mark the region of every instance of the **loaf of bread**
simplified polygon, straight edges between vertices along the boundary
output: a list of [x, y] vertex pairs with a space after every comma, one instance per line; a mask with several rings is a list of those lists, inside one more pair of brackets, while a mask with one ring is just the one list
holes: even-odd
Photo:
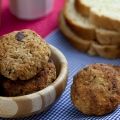
[[[105, 6], [108, 6], [108, 8], [113, 7], [115, 5], [112, 0], [89, 0], [67, 0], [65, 4], [64, 10], [62, 12], [60, 19], [60, 28], [62, 32], [68, 39], [72, 44], [72, 45], [78, 49], [87, 53], [91, 55], [98, 55], [107, 58], [120, 58], [120, 34], [118, 31], [107, 29], [97, 26], [93, 21], [98, 22], [97, 19], [93, 19], [94, 15], [92, 12], [95, 9], [102, 9], [104, 5]], [[116, 3], [118, 3], [118, 0], [115, 0]], [[98, 3], [99, 1], [99, 5]], [[113, 2], [113, 6], [112, 5]]]
[[63, 13], [62, 12], [60, 16], [59, 23], [60, 29], [65, 36], [66, 36], [68, 41], [76, 48], [79, 50], [84, 51], [82, 52], [86, 52], [91, 55], [100, 55], [101, 57], [110, 58], [118, 58], [116, 57], [120, 56], [120, 54], [119, 47], [115, 45], [101, 45], [97, 42], [92, 41], [88, 40], [85, 40], [81, 38], [71, 30], [71, 29], [67, 24], [64, 17]]
[[89, 19], [89, 18], [82, 16], [82, 14], [77, 12], [75, 9], [74, 2], [76, 1], [72, 0], [70, 0], [66, 2], [64, 10], [64, 16], [67, 22], [67, 23], [73, 30], [74, 31], [82, 38], [85, 39], [92, 40], [97, 39], [100, 44], [113, 45], [120, 44], [120, 33], [115, 31], [103, 29], [102, 28], [100, 29], [96, 27], [95, 26]]

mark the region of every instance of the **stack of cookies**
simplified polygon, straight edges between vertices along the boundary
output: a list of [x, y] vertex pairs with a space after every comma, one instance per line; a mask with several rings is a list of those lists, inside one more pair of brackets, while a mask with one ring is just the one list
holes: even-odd
[[120, 58], [120, 16], [119, 12], [120, 10], [119, 4], [120, 6], [120, 1], [118, 0], [112, 1], [114, 0], [67, 0], [65, 4], [64, 9], [61, 14], [60, 16], [59, 25], [61, 30], [64, 35], [68, 38], [69, 42], [71, 42], [73, 46], [81, 51], [85, 52], [91, 55], [98, 55], [107, 58]]
[[28, 94], [33, 93], [42, 89], [43, 89], [52, 83], [56, 78], [56, 69], [54, 64], [52, 60], [51, 59], [51, 50], [48, 44], [43, 41], [43, 40], [38, 34], [31, 30], [27, 29], [24, 30], [11, 32], [0, 37], [0, 80], [1, 78], [0, 88], [3, 90], [0, 90], [4, 93], [0, 93], [1, 94], [4, 96], [19, 96]]

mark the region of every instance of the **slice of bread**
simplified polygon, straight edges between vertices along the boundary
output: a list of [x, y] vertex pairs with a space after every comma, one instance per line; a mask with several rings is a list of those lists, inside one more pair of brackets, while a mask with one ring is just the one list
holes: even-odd
[[106, 58], [119, 58], [120, 56], [119, 46], [113, 45], [100, 45], [99, 43], [87, 40], [82, 39], [74, 33], [71, 29], [66, 23], [63, 13], [61, 13], [60, 16], [59, 21], [59, 25], [61, 32], [65, 35], [67, 39], [74, 47], [83, 52], [85, 52], [91, 55], [99, 55]]
[[[67, 23], [74, 32], [82, 38], [85, 39], [90, 40], [94, 40], [94, 39], [98, 40], [99, 43], [104, 44], [113, 45], [111, 44], [116, 44], [120, 43], [120, 34], [119, 32], [102, 29], [99, 29], [92, 24], [88, 17], [85, 17], [83, 16], [75, 10], [74, 4], [75, 0], [68, 0], [65, 5], [64, 14], [65, 20], [66, 18]], [[93, 2], [91, 2], [91, 6], [95, 4], [92, 3], [95, 3], [96, 0], [93, 0]], [[80, 0], [82, 1], [89, 1], [91, 0]], [[104, 0], [99, 0], [100, 2]], [[79, 1], [81, 1], [79, 0], [77, 0]]]
[[114, 45], [101, 45], [96, 42], [92, 42], [91, 47], [94, 51], [95, 50], [96, 53], [100, 56], [106, 58], [115, 59], [116, 58], [120, 58], [120, 53], [119, 49], [120, 51], [120, 46]]
[[62, 33], [66, 36], [68, 41], [76, 48], [81, 51], [86, 52], [87, 52], [89, 48], [91, 43], [90, 40], [86, 40], [82, 39], [72, 31], [70, 27], [67, 25], [65, 20], [64, 17], [63, 13], [60, 14], [59, 22], [59, 26]]
[[[67, 0], [64, 10], [60, 16], [60, 20], [59, 22], [60, 28], [62, 32], [68, 39], [68, 40], [73, 46], [81, 51], [83, 51], [91, 55], [98, 55], [107, 58], [120, 58], [120, 51], [119, 53], [120, 47], [119, 48], [120, 41], [120, 33], [115, 31], [109, 30], [104, 29], [95, 27], [93, 23], [90, 21], [89, 16], [87, 17], [82, 16], [81, 14], [76, 11], [75, 6], [75, 0]], [[106, 3], [110, 0], [105, 0], [107, 1]], [[86, 1], [91, 1], [89, 0], [85, 0]], [[105, 1], [103, 0], [98, 0], [101, 1]], [[81, 0], [81, 1], [85, 1], [83, 0]], [[90, 13], [91, 15], [91, 10]], [[93, 0], [95, 1], [97, 0]], [[91, 32], [92, 30], [92, 34]], [[91, 5], [92, 7], [92, 4]], [[90, 37], [91, 36], [93, 37]]]
[[75, 6], [77, 7], [75, 7], [78, 11], [79, 13], [80, 11], [80, 15], [81, 14], [88, 17], [90, 13], [90, 10], [95, 7], [96, 8], [108, 8], [106, 7], [113, 8], [114, 6], [115, 10], [117, 8], [119, 8], [120, 1], [118, 0], [75, 0]]
[[102, 29], [96, 29], [96, 34], [97, 40], [100, 44], [107, 45], [116, 45], [120, 44], [120, 33], [115, 31], [113, 31]]
[[[90, 20], [93, 21], [91, 22], [97, 26], [97, 27], [106, 29], [110, 30], [114, 30], [120, 32], [120, 7], [119, 8], [117, 7], [111, 6], [113, 7], [109, 6], [104, 7], [98, 8], [95, 7], [91, 9], [90, 16]], [[120, 3], [118, 4], [120, 5]]]
[[93, 23], [94, 24], [98, 27], [111, 30], [115, 30], [120, 32], [120, 0], [75, 0], [75, 5], [78, 12], [84, 16], [90, 16], [91, 20]]
[[68, 0], [65, 5], [64, 12], [64, 16], [67, 22], [67, 23], [73, 30], [74, 31], [78, 34], [81, 38], [91, 40], [95, 39], [95, 29], [93, 24], [87, 19], [78, 13], [77, 12], [75, 9], [75, 8], [74, 4], [75, 0]]
[[84, 16], [87, 17], [89, 16], [91, 7], [98, 5], [95, 3], [99, 1], [97, 0], [75, 0], [75, 7], [78, 12]]

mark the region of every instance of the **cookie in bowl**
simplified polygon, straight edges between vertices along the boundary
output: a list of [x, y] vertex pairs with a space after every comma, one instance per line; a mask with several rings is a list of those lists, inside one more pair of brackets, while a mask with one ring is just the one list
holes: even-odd
[[3, 83], [3, 88], [2, 86], [4, 93], [4, 95], [7, 96], [20, 96], [28, 94], [41, 90], [45, 88], [52, 83], [53, 83], [56, 78], [56, 69], [54, 64], [51, 60], [50, 62], [48, 62], [40, 72], [35, 76], [32, 79], [24, 81], [23, 80], [21, 81], [19, 80], [13, 81], [6, 78], [3, 78], [2, 82], [3, 81], [3, 82], [2, 85]]
[[67, 79], [68, 69], [67, 61], [65, 57], [58, 49], [51, 45], [47, 43], [35, 32], [27, 29], [28, 30], [15, 31], [11, 33], [4, 35], [1, 37], [0, 50], [2, 50], [0, 56], [0, 88], [2, 92], [0, 96], [0, 117], [7, 118], [14, 118], [23, 117], [42, 112], [51, 106], [60, 96], [64, 90], [66, 86]]
[[74, 80], [71, 89], [71, 98], [74, 105], [78, 110], [85, 114], [90, 115], [95, 115], [97, 116], [106, 114], [111, 112], [117, 108], [120, 101], [120, 74], [118, 70], [118, 67], [106, 64], [93, 64], [86, 67], [80, 71], [74, 76]]
[[30, 30], [26, 29], [25, 30], [17, 31], [12, 32], [2, 36], [0, 39], [0, 70], [1, 74], [8, 78], [12, 80], [16, 80], [18, 79], [23, 80], [27, 80], [35, 76], [43, 67], [48, 61], [50, 57], [51, 53], [49, 46], [48, 46], [38, 34]]

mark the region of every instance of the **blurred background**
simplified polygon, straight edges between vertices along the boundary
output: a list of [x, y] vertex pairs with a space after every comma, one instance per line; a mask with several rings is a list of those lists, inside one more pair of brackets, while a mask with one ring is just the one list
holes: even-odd
[[[26, 20], [20, 19], [16, 17], [12, 14], [11, 13], [9, 7], [10, 6], [9, 2], [14, 1], [14, 2], [17, 0], [2, 0], [1, 7], [1, 22], [0, 31], [0, 35], [2, 35], [9, 32], [16, 30], [18, 30], [28, 28], [34, 30], [39, 33], [42, 37], [44, 37], [54, 30], [58, 27], [58, 17], [59, 13], [61, 10], [64, 4], [64, 0], [54, 0], [54, 3], [52, 12], [45, 16], [34, 20]], [[19, 4], [18, 3], [14, 3], [15, 6], [13, 7], [17, 6], [15, 7], [21, 7], [17, 5]], [[40, 2], [45, 1], [43, 0], [39, 0]], [[37, 7], [39, 6], [38, 4]], [[24, 1], [26, 0], [22, 0]], [[33, 1], [35, 0], [31, 0]], [[50, 1], [52, 0], [48, 0]]]

